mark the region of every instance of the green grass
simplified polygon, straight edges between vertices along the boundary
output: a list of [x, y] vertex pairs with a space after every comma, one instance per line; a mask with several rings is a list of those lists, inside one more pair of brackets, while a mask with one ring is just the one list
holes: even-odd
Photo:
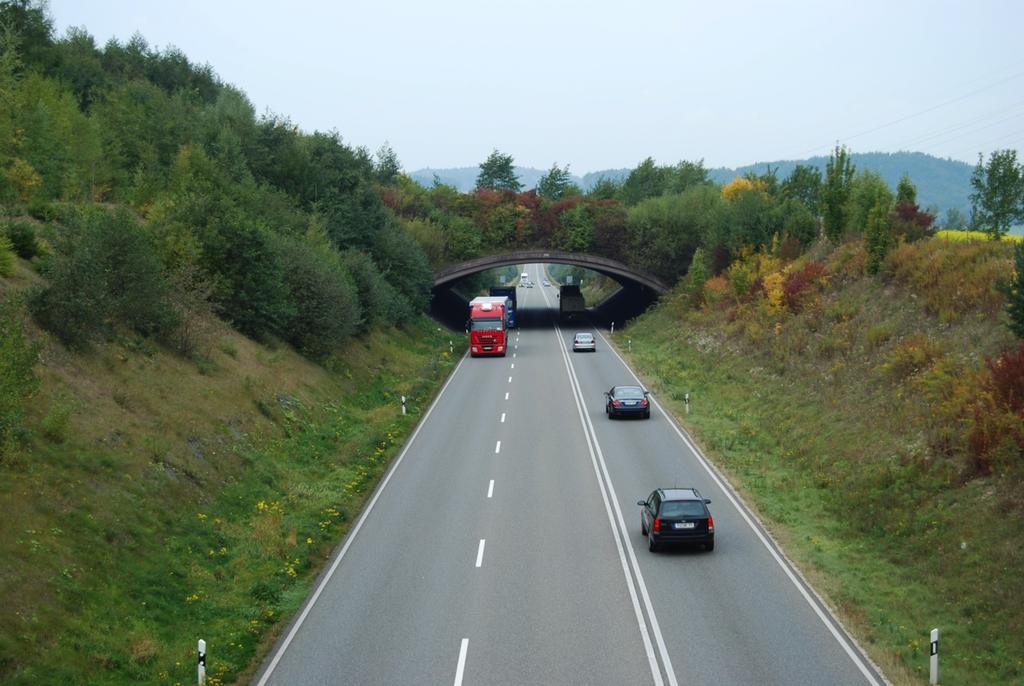
[[[928, 633], [934, 626], [943, 630], [943, 684], [1024, 684], [1024, 650], [1018, 638], [1024, 633], [1024, 501], [1024, 466], [1019, 459], [1003, 473], [983, 478], [968, 473], [954, 457], [934, 450], [930, 409], [920, 388], [924, 371], [885, 372], [882, 365], [899, 343], [918, 334], [946, 359], [968, 368], [1012, 345], [996, 316], [963, 316], [951, 324], [931, 314], [912, 294], [871, 279], [837, 280], [820, 301], [800, 314], [770, 318], [756, 308], [731, 314], [725, 308], [684, 313], [671, 298], [615, 335], [620, 348], [632, 338], [631, 360], [768, 524], [772, 531], [895, 684], [927, 683]], [[681, 400], [685, 392], [691, 393], [691, 411], [685, 415]]]
[[[244, 682], [310, 589], [311, 583], [458, 357], [447, 352], [448, 335], [424, 318], [401, 330], [382, 331], [353, 342], [323, 370], [285, 349], [269, 352], [236, 335], [222, 344], [214, 366], [204, 374], [187, 362], [162, 352], [146, 355], [113, 345], [83, 359], [52, 348], [29, 446], [0, 467], [0, 505], [5, 513], [0, 529], [0, 599], [7, 611], [0, 616], [0, 681], [6, 684], [184, 684], [194, 682], [196, 639], [207, 640], [210, 684]], [[409, 416], [402, 417], [396, 397], [409, 397]]]

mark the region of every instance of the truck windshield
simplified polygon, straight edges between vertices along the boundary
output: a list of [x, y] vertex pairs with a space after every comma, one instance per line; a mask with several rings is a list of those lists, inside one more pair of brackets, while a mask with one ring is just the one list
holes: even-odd
[[471, 322], [471, 330], [476, 331], [488, 331], [501, 330], [502, 328], [502, 319], [473, 319]]

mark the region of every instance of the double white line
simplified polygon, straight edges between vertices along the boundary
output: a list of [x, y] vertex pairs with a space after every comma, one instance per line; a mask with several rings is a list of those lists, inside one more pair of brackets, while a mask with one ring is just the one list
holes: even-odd
[[[589, 452], [598, 482], [632, 603], [655, 685], [662, 686], [666, 683], [662, 675], [662, 666], [669, 686], [678, 686], [671, 662], [639, 565], [632, 547], [629, 543], [629, 535], [607, 467], [593, 426], [585, 408], [582, 392], [571, 360], [567, 352], [561, 331], [556, 324], [554, 331], [559, 349], [564, 361]], [[644, 602], [642, 611], [639, 597]], [[647, 621], [643, 618], [646, 610]]]

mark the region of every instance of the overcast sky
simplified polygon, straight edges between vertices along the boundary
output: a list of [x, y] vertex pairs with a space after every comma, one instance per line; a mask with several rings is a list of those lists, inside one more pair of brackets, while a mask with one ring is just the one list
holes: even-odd
[[1024, 4], [1021, 0], [837, 1], [572, 1], [488, 2], [484, 0], [384, 2], [262, 2], [255, 0], [49, 0], [59, 35], [70, 26], [85, 27], [101, 45], [112, 37], [124, 42], [138, 31], [155, 47], [177, 46], [196, 62], [210, 64], [221, 79], [245, 91], [259, 114], [268, 111], [287, 116], [304, 130], [337, 130], [347, 143], [375, 150], [388, 140], [407, 170], [478, 165], [495, 147], [524, 166], [570, 165], [573, 173], [634, 166], [648, 155], [663, 164], [702, 159], [709, 168], [826, 154], [838, 140], [857, 152], [912, 150], [974, 163], [979, 153], [1005, 148], [1024, 149]]

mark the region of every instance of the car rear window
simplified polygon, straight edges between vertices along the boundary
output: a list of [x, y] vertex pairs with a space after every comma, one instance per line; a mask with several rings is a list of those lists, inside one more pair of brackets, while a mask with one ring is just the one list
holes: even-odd
[[589, 342], [593, 340], [593, 336], [590, 334], [577, 334], [576, 337], [577, 340], [583, 342]]
[[621, 387], [616, 389], [615, 396], [617, 398], [635, 399], [644, 397], [642, 389], [637, 387]]
[[704, 505], [699, 501], [666, 501], [662, 505], [660, 516], [665, 517], [699, 517], [705, 515]]

